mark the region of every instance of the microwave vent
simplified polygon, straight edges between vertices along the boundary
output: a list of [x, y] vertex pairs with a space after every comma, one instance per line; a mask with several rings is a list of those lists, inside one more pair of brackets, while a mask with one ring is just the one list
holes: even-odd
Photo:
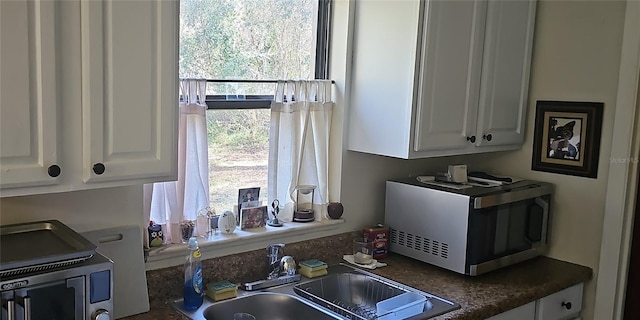
[[448, 244], [440, 241], [434, 240], [394, 229], [391, 229], [391, 245], [397, 245], [428, 254], [440, 257], [444, 259], [448, 259]]

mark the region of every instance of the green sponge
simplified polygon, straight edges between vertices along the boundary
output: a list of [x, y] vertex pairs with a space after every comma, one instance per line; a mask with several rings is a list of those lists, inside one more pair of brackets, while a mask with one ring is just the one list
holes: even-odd
[[227, 280], [222, 281], [209, 283], [207, 285], [207, 296], [208, 296], [215, 301], [218, 301], [226, 299], [233, 298], [237, 296], [237, 285], [232, 283]]
[[237, 285], [232, 283], [231, 282], [227, 280], [222, 280], [224, 281], [213, 282], [208, 284], [207, 287], [207, 288], [212, 289], [215, 291], [221, 291], [228, 288], [237, 288]]
[[305, 260], [299, 263], [301, 266], [305, 266], [311, 269], [321, 269], [321, 268], [326, 266], [326, 263], [322, 261], [316, 259], [313, 259], [309, 260]]

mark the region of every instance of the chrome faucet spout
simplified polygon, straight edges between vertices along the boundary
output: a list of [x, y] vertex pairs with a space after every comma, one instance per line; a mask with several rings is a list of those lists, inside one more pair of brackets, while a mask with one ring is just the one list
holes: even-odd
[[266, 279], [275, 279], [279, 277], [281, 272], [281, 264], [282, 248], [286, 245], [282, 244], [272, 244], [267, 247], [267, 261], [269, 268], [269, 272]]

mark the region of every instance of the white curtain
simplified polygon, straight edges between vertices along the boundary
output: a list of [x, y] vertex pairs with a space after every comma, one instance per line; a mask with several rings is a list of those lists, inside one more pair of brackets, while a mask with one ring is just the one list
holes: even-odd
[[294, 201], [296, 201], [295, 186], [300, 185], [316, 185], [313, 201], [316, 221], [327, 219], [326, 208], [329, 201], [328, 196], [328, 171], [330, 130], [333, 105], [331, 94], [331, 80], [306, 80], [304, 81], [278, 81], [276, 89], [276, 93], [271, 108], [271, 121], [269, 155], [269, 202], [278, 199], [282, 208], [278, 218], [291, 222], [293, 215]]
[[209, 206], [208, 143], [207, 145], [206, 108], [205, 100], [206, 94], [206, 79], [181, 79], [180, 84], [179, 121], [178, 144], [178, 181], [156, 183], [145, 186], [145, 196], [150, 195], [150, 201], [145, 207], [145, 222], [150, 220], [162, 225], [165, 237], [165, 243], [181, 243], [179, 223], [184, 220], [195, 220], [199, 211]]

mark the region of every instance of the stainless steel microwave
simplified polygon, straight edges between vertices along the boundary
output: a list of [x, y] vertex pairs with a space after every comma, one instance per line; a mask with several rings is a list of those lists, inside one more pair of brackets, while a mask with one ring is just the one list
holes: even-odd
[[61, 263], [30, 268], [29, 272], [0, 276], [0, 295], [2, 307], [0, 311], [0, 320], [49, 320], [53, 319], [76, 320], [108, 320], [113, 318], [113, 261], [95, 252], [90, 258], [78, 262], [74, 261], [65, 261]]
[[390, 251], [460, 273], [470, 275], [478, 275], [544, 254], [548, 248], [550, 213], [550, 203], [553, 191], [553, 184], [534, 181], [521, 181], [508, 184], [489, 186], [477, 186], [461, 188], [457, 185], [448, 186], [420, 182], [413, 178], [386, 181], [385, 223], [391, 228], [390, 243]]

